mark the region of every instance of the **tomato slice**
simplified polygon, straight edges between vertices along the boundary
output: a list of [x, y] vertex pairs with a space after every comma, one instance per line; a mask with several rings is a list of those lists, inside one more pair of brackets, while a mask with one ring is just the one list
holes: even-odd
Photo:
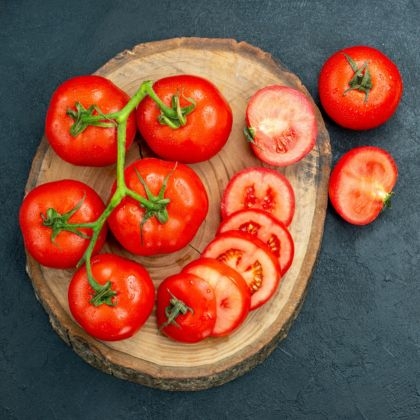
[[191, 273], [182, 272], [168, 277], [162, 281], [157, 290], [157, 300], [156, 315], [159, 328], [165, 335], [177, 341], [188, 343], [194, 343], [202, 340], [210, 336], [213, 331], [216, 320], [216, 300], [214, 292], [207, 281]]
[[242, 276], [234, 269], [216, 259], [202, 257], [189, 263], [183, 270], [183, 272], [191, 273], [207, 281], [214, 290], [216, 299], [216, 322], [211, 335], [215, 337], [225, 336], [237, 328], [242, 324], [249, 312], [250, 308], [251, 295], [247, 284]]
[[253, 209], [241, 210], [232, 214], [222, 221], [217, 232], [220, 233], [232, 230], [237, 230], [250, 233], [267, 244], [271, 251], [279, 261], [282, 277], [287, 272], [291, 265], [294, 257], [294, 242], [291, 234], [285, 225], [281, 222], [277, 220], [268, 213], [261, 210]]
[[251, 147], [256, 156], [264, 162], [277, 166], [284, 166], [292, 164], [300, 160], [310, 152], [315, 145], [318, 132], [314, 108], [311, 102], [303, 92], [287, 86], [273, 85], [258, 90], [251, 98], [246, 109], [246, 123], [248, 132], [252, 138]]
[[222, 217], [224, 218], [237, 211], [244, 209], [260, 209], [269, 213], [278, 220], [288, 226], [292, 221], [295, 209], [295, 198], [293, 189], [287, 178], [282, 174], [272, 169], [261, 167], [250, 167], [237, 172], [231, 179], [225, 189], [221, 203], [221, 209]]
[[331, 173], [329, 184], [329, 195], [331, 203], [337, 212], [344, 220], [356, 225], [365, 225], [376, 219], [380, 213], [389, 203], [393, 188], [397, 180], [398, 174], [398, 168], [393, 158], [386, 150], [373, 146], [363, 146], [352, 149], [341, 157]]
[[203, 257], [214, 258], [226, 264], [239, 272], [243, 277], [248, 285], [251, 295], [251, 302], [250, 309], [253, 310], [259, 307], [268, 301], [276, 291], [281, 279], [281, 270], [277, 259], [266, 245], [254, 236], [244, 232], [238, 231], [227, 231], [216, 236], [214, 240], [210, 242], [202, 254]]

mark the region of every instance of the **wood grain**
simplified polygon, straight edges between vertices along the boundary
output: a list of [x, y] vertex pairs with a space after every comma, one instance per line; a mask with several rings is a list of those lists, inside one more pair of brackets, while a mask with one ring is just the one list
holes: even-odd
[[[82, 358], [95, 367], [115, 376], [149, 386], [169, 390], [198, 390], [220, 385], [243, 374], [262, 362], [286, 335], [303, 302], [322, 239], [327, 202], [327, 185], [331, 162], [329, 137], [320, 113], [316, 107], [319, 134], [316, 146], [305, 159], [296, 164], [280, 170], [291, 181], [296, 197], [296, 212], [290, 230], [295, 241], [295, 255], [293, 263], [272, 300], [261, 308], [251, 313], [242, 327], [233, 334], [224, 338], [208, 339], [193, 345], [174, 342], [158, 333], [154, 312], [140, 332], [130, 339], [114, 343], [101, 342], [90, 338], [73, 320], [68, 310], [67, 289], [73, 271], [48, 269], [39, 265], [28, 254], [27, 270], [38, 298], [48, 314], [53, 328]], [[147, 267], [156, 285], [166, 276], [178, 272], [187, 263], [197, 257], [214, 235], [220, 220], [219, 208], [222, 191], [234, 173], [245, 167], [262, 165], [250, 151], [242, 132], [247, 101], [256, 90], [270, 84], [288, 85], [301, 90], [313, 101], [299, 79], [268, 54], [246, 43], [226, 39], [178, 38], [142, 44], [123, 52], [108, 62], [96, 72], [110, 79], [129, 94], [133, 94], [143, 80], [155, 80], [168, 75], [184, 73], [195, 74], [209, 79], [219, 88], [231, 105], [234, 116], [233, 129], [228, 142], [221, 152], [209, 161], [192, 165], [204, 182], [210, 201], [209, 214], [192, 243], [180, 251], [170, 255], [154, 257], [135, 257], [125, 252], [110, 239], [104, 250], [127, 256], [138, 261]], [[114, 178], [114, 167], [98, 168], [71, 166], [55, 155], [43, 137], [31, 168], [26, 188], [27, 192], [39, 184], [58, 179], [73, 178], [90, 184], [106, 201]], [[128, 163], [149, 152], [141, 145], [132, 147], [127, 157]]]

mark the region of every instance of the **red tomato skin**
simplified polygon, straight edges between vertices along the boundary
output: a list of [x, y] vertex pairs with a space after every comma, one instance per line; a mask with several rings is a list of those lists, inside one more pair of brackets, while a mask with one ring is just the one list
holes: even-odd
[[254, 137], [251, 147], [255, 155], [262, 161], [270, 165], [281, 167], [291, 165], [303, 159], [315, 146], [318, 132], [314, 106], [304, 93], [291, 87], [279, 85], [270, 85], [259, 90], [253, 95], [248, 103], [246, 111], [246, 126], [254, 130]]
[[[321, 69], [318, 83], [319, 97], [322, 106], [331, 119], [344, 128], [355, 130], [365, 130], [377, 127], [386, 122], [395, 112], [400, 102], [403, 91], [403, 80], [398, 68], [386, 55], [373, 47], [360, 45], [346, 48], [336, 52], [326, 61]], [[367, 101], [365, 103], [365, 93], [356, 90], [352, 90], [343, 95], [344, 91], [349, 88], [348, 84], [354, 73], [346, 58], [345, 54], [351, 57], [359, 67], [368, 62], [372, 83], [372, 87], [369, 93]]]
[[146, 197], [144, 189], [137, 176], [137, 171], [147, 183], [153, 194], [158, 194], [165, 177], [169, 174], [165, 196], [171, 200], [167, 208], [169, 217], [167, 223], [161, 224], [155, 217], [149, 218], [141, 227], [141, 222], [144, 215], [144, 209], [134, 200], [128, 197], [124, 198], [120, 204], [111, 214], [108, 220], [109, 227], [120, 244], [133, 254], [147, 256], [174, 252], [186, 246], [193, 238], [208, 213], [208, 197], [205, 188], [197, 174], [189, 167], [183, 164], [165, 161], [154, 158], [146, 158], [134, 162], [125, 169], [125, 176], [127, 187]]
[[240, 210], [223, 219], [218, 229], [217, 234], [232, 230], [237, 230], [247, 232], [255, 236], [266, 244], [278, 259], [280, 265], [282, 278], [284, 276], [292, 264], [294, 256], [294, 241], [292, 235], [284, 224], [273, 217], [270, 213], [257, 209]]
[[384, 207], [384, 194], [390, 193], [395, 185], [398, 177], [398, 171], [397, 164], [389, 153], [383, 149], [375, 146], [360, 146], [352, 149], [341, 157], [331, 172], [329, 183], [329, 195], [330, 201], [337, 213], [349, 223], [362, 226], [373, 222], [379, 215]]
[[[90, 126], [74, 138], [70, 133], [70, 128], [75, 121], [65, 113], [69, 109], [74, 109], [75, 103], [79, 102], [86, 108], [92, 105], [97, 105], [104, 114], [113, 113], [122, 109], [130, 99], [128, 95], [109, 80], [101, 76], [92, 75], [74, 77], [62, 83], [53, 94], [46, 114], [45, 135], [49, 143], [58, 156], [72, 164], [82, 166], [107, 166], [115, 163], [117, 159], [117, 132], [116, 127], [105, 128]], [[133, 142], [136, 132], [135, 112], [131, 112], [127, 122], [126, 140], [127, 151]]]
[[161, 125], [158, 120], [161, 111], [156, 104], [150, 97], [146, 97], [137, 108], [136, 116], [138, 129], [145, 141], [155, 154], [164, 159], [186, 163], [194, 163], [207, 160], [219, 152], [226, 143], [232, 128], [233, 119], [231, 107], [216, 86], [206, 79], [193, 75], [176, 75], [163, 78], [154, 83], [153, 88], [162, 101], [169, 106], [173, 95], [179, 92], [181, 106], [188, 106], [189, 102], [184, 98], [192, 98], [196, 104], [194, 111], [187, 115], [187, 124], [181, 128], [173, 129], [166, 125]]
[[[51, 242], [51, 228], [43, 225], [41, 215], [46, 213], [49, 208], [53, 208], [61, 214], [68, 212], [79, 204], [83, 200], [82, 206], [68, 221], [72, 223], [81, 223], [94, 222], [102, 213], [105, 207], [101, 198], [91, 187], [79, 181], [66, 179], [46, 183], [38, 186], [29, 192], [22, 202], [19, 213], [19, 221], [25, 246], [30, 255], [41, 264], [48, 267], [65, 269], [75, 267], [82, 257], [89, 243], [88, 239], [81, 238], [74, 233], [63, 231], [59, 233], [54, 242]], [[104, 226], [95, 246], [94, 253], [99, 252], [105, 242], [107, 233], [107, 226]], [[89, 236], [93, 233], [90, 229], [81, 229], [82, 232]]]
[[221, 211], [222, 219], [237, 211], [245, 209], [260, 209], [269, 213], [274, 217], [287, 226], [291, 225], [295, 210], [295, 197], [293, 188], [288, 179], [282, 174], [272, 169], [264, 167], [249, 167], [235, 173], [224, 190], [221, 202]]
[[100, 254], [91, 259], [93, 276], [99, 284], [104, 284], [110, 280], [112, 284], [112, 289], [118, 293], [113, 299], [114, 306], [103, 304], [96, 306], [90, 303], [93, 291], [88, 282], [85, 265], [78, 269], [71, 280], [68, 291], [69, 308], [74, 318], [85, 331], [96, 339], [107, 341], [114, 341], [126, 339], [134, 335], [146, 322], [152, 311], [155, 298], [155, 288], [148, 272], [141, 264], [114, 254]]
[[216, 299], [216, 323], [210, 336], [217, 337], [227, 336], [242, 325], [246, 318], [250, 310], [251, 296], [248, 286], [243, 277], [237, 271], [216, 259], [201, 257], [194, 260], [184, 267], [182, 271], [187, 273], [191, 273], [207, 281], [214, 290]]
[[[173, 339], [185, 343], [196, 343], [210, 336], [214, 328], [216, 320], [216, 301], [214, 290], [209, 286], [208, 282], [193, 274], [182, 272], [168, 277], [162, 281], [157, 290], [157, 299], [156, 314], [158, 326], [164, 334]], [[162, 327], [168, 321], [165, 311], [172, 299], [172, 295], [193, 310], [184, 314], [180, 314], [176, 319], [176, 324], [170, 324]]]

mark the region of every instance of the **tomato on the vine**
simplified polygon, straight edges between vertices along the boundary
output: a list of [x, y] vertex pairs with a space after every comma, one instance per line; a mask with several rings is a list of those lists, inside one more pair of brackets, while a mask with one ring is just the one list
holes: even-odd
[[[92, 229], [85, 227], [78, 227], [77, 224], [81, 224], [94, 222], [101, 214], [105, 207], [103, 201], [93, 189], [80, 181], [66, 179], [64, 180], [54, 181], [39, 185], [28, 193], [21, 204], [19, 215], [19, 221], [25, 246], [30, 255], [42, 265], [55, 268], [70, 268], [75, 267], [82, 257], [89, 243], [89, 239], [92, 233]], [[102, 247], [106, 238], [107, 228], [103, 227], [95, 246], [94, 252], [98, 252]]]
[[248, 314], [250, 307], [251, 295], [247, 284], [242, 276], [234, 269], [216, 259], [201, 257], [191, 262], [185, 267], [182, 272], [191, 273], [207, 281], [214, 291], [216, 300], [216, 322], [211, 335], [215, 337], [226, 336], [241, 325]]
[[342, 156], [332, 170], [329, 183], [329, 195], [331, 203], [337, 212], [344, 220], [356, 225], [365, 225], [375, 220], [383, 209], [389, 206], [392, 192], [398, 176], [398, 168], [392, 156], [386, 150], [373, 146], [363, 146], [354, 148]]
[[318, 131], [314, 108], [313, 104], [303, 92], [287, 86], [277, 85], [271, 85], [258, 90], [249, 100], [246, 111], [246, 127], [245, 132], [254, 153], [261, 161], [276, 166], [284, 166], [292, 164], [302, 159], [310, 152], [315, 145]]
[[207, 246], [202, 254], [203, 257], [214, 258], [226, 264], [240, 273], [247, 283], [251, 294], [251, 310], [258, 308], [270, 299], [277, 289], [281, 279], [281, 270], [278, 260], [269, 249], [267, 245], [253, 235], [245, 232], [237, 231], [233, 230], [218, 234]]
[[177, 115], [183, 114], [184, 118], [173, 120], [163, 115], [160, 108], [150, 96], [145, 98], [138, 106], [136, 115], [138, 128], [142, 136], [150, 148], [161, 158], [186, 163], [194, 163], [209, 159], [221, 150], [227, 141], [232, 127], [232, 111], [228, 103], [221, 93], [214, 84], [204, 78], [193, 75], [175, 75], [160, 79], [153, 84], [153, 88], [156, 94], [165, 105], [178, 111]]
[[94, 292], [89, 283], [85, 265], [78, 269], [71, 280], [68, 290], [68, 298], [70, 311], [75, 319], [87, 333], [98, 339], [108, 341], [122, 340], [131, 337], [144, 325], [151, 313], [154, 305], [155, 295], [155, 288], [148, 272], [141, 264], [114, 254], [100, 254], [92, 258], [92, 273], [97, 283], [101, 285], [111, 281], [112, 289], [116, 293], [110, 304], [103, 303], [95, 306], [91, 301]]
[[320, 101], [326, 113], [338, 124], [346, 128], [357, 130], [364, 130], [374, 128], [386, 122], [395, 112], [400, 102], [403, 90], [403, 81], [398, 68], [390, 58], [374, 47], [358, 45], [340, 50], [336, 52], [326, 60], [320, 72], [318, 86]]
[[[115, 122], [106, 118], [96, 122], [92, 125], [87, 125], [82, 122], [81, 115], [86, 122], [86, 117], [115, 113], [119, 111], [126, 105], [130, 98], [126, 93], [109, 80], [101, 76], [95, 75], [86, 75], [74, 77], [62, 83], [53, 94], [47, 111], [45, 127], [45, 135], [54, 151], [64, 160], [74, 165], [93, 166], [103, 166], [114, 164], [117, 159], [117, 128]], [[126, 149], [130, 148], [136, 133], [135, 113], [133, 111], [128, 118], [126, 132]]]
[[134, 162], [125, 169], [125, 179], [127, 188], [157, 204], [162, 203], [167, 208], [163, 212], [155, 213], [141, 205], [133, 198], [128, 196], [124, 198], [111, 214], [108, 220], [109, 226], [114, 236], [123, 247], [134, 254], [141, 255], [151, 255], [168, 253], [176, 251], [187, 245], [194, 237], [207, 214], [208, 208], [208, 197], [204, 186], [198, 175], [189, 167], [183, 164], [166, 161], [154, 158], [145, 158]]
[[236, 211], [246, 209], [261, 209], [271, 214], [287, 226], [291, 223], [295, 209], [295, 198], [293, 189], [288, 179], [282, 174], [272, 169], [261, 167], [250, 167], [237, 172], [230, 180], [223, 193], [221, 204], [221, 209], [222, 217], [225, 218]]
[[157, 323], [160, 330], [166, 335], [175, 340], [188, 343], [194, 343], [202, 340], [208, 337], [212, 334], [216, 321], [216, 299], [214, 291], [209, 285], [207, 281], [191, 273], [182, 272], [164, 279], [157, 289], [157, 305], [156, 309]]

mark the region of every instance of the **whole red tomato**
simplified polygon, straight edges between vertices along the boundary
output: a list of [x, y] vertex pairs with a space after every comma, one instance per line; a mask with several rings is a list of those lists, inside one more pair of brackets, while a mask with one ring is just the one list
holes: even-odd
[[[63, 222], [74, 224], [94, 222], [102, 213], [104, 209], [104, 203], [97, 193], [89, 186], [76, 180], [61, 180], [42, 184], [30, 191], [23, 201], [19, 213], [19, 221], [25, 246], [28, 252], [42, 265], [55, 268], [73, 268], [79, 262], [89, 244], [89, 237], [92, 232], [90, 228], [75, 228], [71, 226], [63, 227]], [[98, 238], [94, 252], [98, 252], [102, 247], [106, 238], [107, 229], [105, 226]]]
[[175, 75], [158, 80], [154, 83], [153, 88], [158, 97], [168, 106], [172, 106], [173, 97], [178, 98], [181, 107], [188, 107], [193, 104], [194, 108], [186, 117], [186, 124], [174, 129], [161, 121], [161, 110], [151, 97], [146, 97], [137, 108], [137, 123], [139, 131], [150, 148], [160, 157], [165, 159], [187, 163], [193, 163], [206, 160], [217, 154], [225, 144], [231, 131], [232, 125], [232, 112], [230, 106], [215, 85], [203, 78], [192, 75]]
[[68, 291], [68, 299], [70, 311], [75, 319], [87, 333], [100, 340], [113, 341], [129, 338], [141, 328], [151, 314], [154, 303], [155, 291], [153, 283], [146, 269], [140, 264], [113, 254], [101, 254], [96, 256], [91, 260], [93, 276], [96, 282], [102, 285], [110, 280], [112, 289], [116, 292], [111, 305], [104, 303], [96, 306], [90, 302], [94, 292], [88, 281], [85, 265], [81, 267], [74, 275], [70, 283]]
[[396, 65], [385, 55], [375, 48], [367, 46], [353, 46], [336, 52], [326, 61], [321, 70], [318, 85], [320, 101], [326, 113], [338, 124], [346, 128], [357, 130], [371, 129], [385, 123], [395, 112], [399, 104], [403, 90], [403, 84], [401, 75]]
[[[110, 215], [108, 222], [110, 229], [120, 244], [129, 251], [138, 255], [151, 255], [168, 253], [176, 251], [187, 245], [193, 238], [207, 214], [208, 208], [208, 197], [204, 186], [197, 174], [189, 167], [183, 164], [165, 161], [154, 158], [146, 158], [134, 162], [125, 169], [125, 180], [128, 188], [142, 196], [147, 198], [149, 192], [158, 202], [160, 197], [168, 201], [166, 208], [167, 214], [166, 221], [159, 220], [160, 216], [148, 212], [146, 208], [130, 197], [125, 197]], [[148, 192], [144, 189], [146, 185]]]
[[156, 314], [158, 327], [165, 334], [175, 340], [188, 343], [194, 343], [202, 340], [208, 337], [212, 334], [216, 321], [217, 316], [216, 312], [217, 310], [216, 299], [214, 291], [207, 281], [191, 273], [181, 272], [165, 279], [159, 286], [157, 292], [157, 305]]
[[[117, 132], [116, 125], [111, 121], [105, 119], [101, 121], [101, 126], [95, 126], [91, 125], [82, 130], [81, 126], [73, 126], [77, 119], [77, 113], [89, 112], [93, 115], [114, 113], [122, 109], [130, 99], [128, 95], [109, 80], [103, 77], [95, 75], [73, 77], [61, 84], [53, 94], [47, 111], [45, 127], [45, 135], [51, 146], [62, 159], [75, 165], [94, 166], [105, 166], [115, 163], [117, 158]], [[126, 135], [126, 149], [132, 145], [136, 131], [135, 112], [128, 117]]]

